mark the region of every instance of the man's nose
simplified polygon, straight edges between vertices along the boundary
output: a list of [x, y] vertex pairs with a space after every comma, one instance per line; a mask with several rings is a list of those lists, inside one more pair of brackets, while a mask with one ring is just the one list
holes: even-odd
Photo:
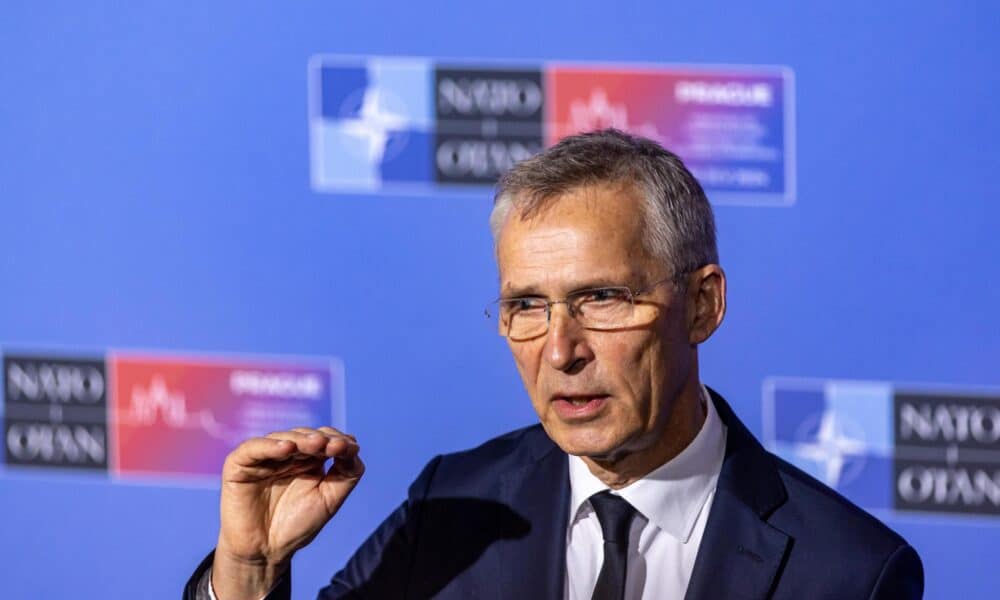
[[565, 303], [554, 303], [550, 309], [548, 329], [544, 352], [546, 361], [555, 369], [566, 372], [574, 372], [580, 369], [588, 362], [593, 359], [593, 355], [587, 343], [584, 330], [579, 323], [570, 313]]

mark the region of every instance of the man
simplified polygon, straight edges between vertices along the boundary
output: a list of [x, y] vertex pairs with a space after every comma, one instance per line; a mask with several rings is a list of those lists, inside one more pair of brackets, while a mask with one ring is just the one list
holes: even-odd
[[[722, 398], [699, 383], [697, 348], [720, 326], [726, 307], [726, 278], [718, 263], [712, 211], [698, 183], [675, 156], [650, 141], [611, 130], [571, 137], [515, 167], [501, 179], [491, 220], [502, 290], [494, 311], [541, 424], [510, 433], [470, 451], [434, 458], [411, 486], [407, 500], [378, 528], [320, 594], [321, 598], [545, 598], [574, 600], [640, 598], [920, 598], [923, 572], [917, 554], [902, 538], [828, 488], [763, 450]], [[330, 428], [300, 429], [248, 440], [227, 457], [222, 476], [221, 523], [218, 545], [188, 583], [187, 598], [215, 596], [222, 600], [288, 597], [292, 554], [307, 544], [336, 512], [364, 472], [355, 438]]]

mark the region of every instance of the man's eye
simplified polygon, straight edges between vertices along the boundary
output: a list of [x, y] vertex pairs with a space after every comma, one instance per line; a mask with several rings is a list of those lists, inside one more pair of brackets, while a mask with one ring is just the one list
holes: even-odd
[[626, 294], [624, 290], [613, 288], [603, 288], [601, 289], [589, 290], [582, 295], [581, 300], [589, 304], [615, 303], [626, 299]]
[[508, 309], [512, 312], [518, 313], [542, 310], [545, 310], [545, 302], [534, 298], [524, 298], [520, 299], [514, 299], [507, 302]]

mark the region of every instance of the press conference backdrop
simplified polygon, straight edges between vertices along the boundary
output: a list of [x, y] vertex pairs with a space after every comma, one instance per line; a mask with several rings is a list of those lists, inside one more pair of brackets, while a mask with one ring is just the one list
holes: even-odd
[[923, 555], [929, 598], [993, 598], [1000, 581], [993, 558], [1000, 544], [1000, 357], [998, 204], [1000, 7], [990, 3], [754, 3], [750, 4], [558, 2], [454, 3], [432, 2], [92, 3], [7, 1], [0, 12], [0, 349], [3, 359], [0, 542], [3, 597], [173, 597], [216, 539], [219, 465], [230, 448], [245, 436], [297, 423], [333, 423], [358, 435], [369, 472], [338, 516], [294, 562], [294, 597], [309, 598], [395, 505], [426, 460], [535, 421], [507, 349], [482, 315], [498, 291], [488, 228], [490, 185], [499, 170], [574, 131], [612, 125], [656, 137], [686, 158], [716, 206], [722, 262], [729, 277], [729, 312], [721, 330], [701, 349], [702, 374], [769, 448], [827, 482], [901, 532]]

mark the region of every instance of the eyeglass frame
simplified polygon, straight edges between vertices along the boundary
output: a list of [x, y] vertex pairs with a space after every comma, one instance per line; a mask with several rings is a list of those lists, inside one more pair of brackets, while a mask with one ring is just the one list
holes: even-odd
[[[553, 306], [559, 304], [565, 304], [569, 315], [576, 319], [572, 305], [569, 303], [570, 297], [603, 290], [616, 290], [628, 292], [629, 303], [634, 306], [637, 297], [647, 294], [657, 287], [668, 282], [677, 283], [690, 272], [684, 271], [676, 273], [669, 277], [659, 280], [640, 289], [634, 289], [626, 285], [614, 286], [601, 286], [581, 289], [571, 292], [559, 300], [550, 300], [535, 296], [520, 296], [509, 298], [498, 298], [485, 308], [484, 315], [488, 320], [493, 318], [490, 310], [490, 306], [497, 306], [497, 318], [502, 320], [502, 311], [499, 307], [500, 303], [521, 300], [529, 298], [544, 301], [546, 309], [545, 329], [536, 335], [526, 339], [531, 339], [547, 334], [550, 327], [552, 311]], [[508, 334], [501, 333], [502, 336], [511, 339]], [[593, 330], [593, 328], [584, 327], [584, 328]]]

